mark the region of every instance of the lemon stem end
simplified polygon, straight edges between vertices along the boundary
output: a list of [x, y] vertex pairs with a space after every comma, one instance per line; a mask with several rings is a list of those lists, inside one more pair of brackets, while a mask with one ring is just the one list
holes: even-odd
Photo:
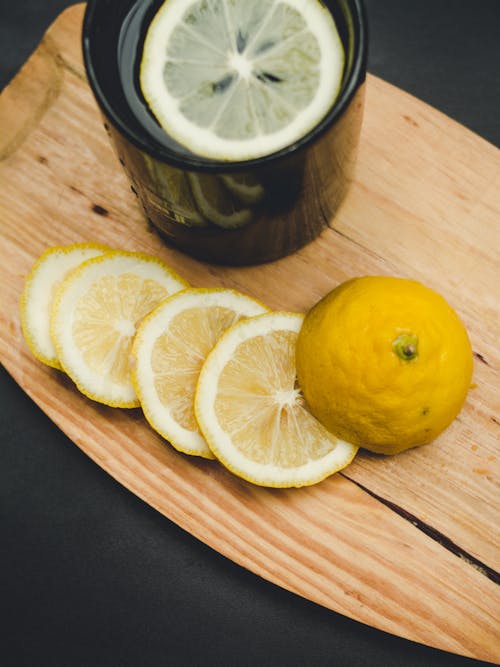
[[395, 352], [400, 359], [404, 361], [411, 361], [418, 357], [418, 339], [416, 335], [412, 334], [402, 334], [393, 341], [392, 345]]

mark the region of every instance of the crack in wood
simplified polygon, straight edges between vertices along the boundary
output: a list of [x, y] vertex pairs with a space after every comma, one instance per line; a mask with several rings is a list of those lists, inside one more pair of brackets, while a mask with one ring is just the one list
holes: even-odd
[[68, 60], [59, 51], [55, 55], [55, 60], [57, 65], [63, 69], [67, 71], [86, 84], [87, 84], [87, 78], [84, 70], [79, 67], [74, 65]]
[[488, 366], [490, 365], [482, 354], [476, 351], [473, 354], [476, 359], [477, 359]]
[[[373, 251], [368, 245], [364, 245], [347, 234], [341, 231], [336, 227], [334, 225], [334, 218], [328, 225], [329, 229], [342, 238], [353, 244], [355, 247], [360, 249], [363, 253], [368, 254], [377, 261], [381, 263], [386, 262], [384, 263], [389, 264], [389, 260], [385, 259], [379, 254]], [[323, 216], [324, 216], [323, 210], [322, 212]]]
[[349, 476], [345, 473], [340, 473], [343, 477], [347, 479], [369, 495], [400, 516], [414, 525], [419, 530], [438, 543], [444, 548], [460, 558], [496, 584], [500, 584], [500, 573], [495, 570], [470, 554], [437, 529], [431, 526], [411, 513], [395, 503], [381, 496], [359, 482]]

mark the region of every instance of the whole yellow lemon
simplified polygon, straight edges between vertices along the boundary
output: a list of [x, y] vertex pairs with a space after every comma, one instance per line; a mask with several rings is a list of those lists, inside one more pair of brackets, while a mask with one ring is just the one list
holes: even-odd
[[306, 316], [297, 340], [296, 357], [298, 380], [311, 411], [322, 424], [340, 438], [374, 452], [392, 454], [431, 442], [451, 423], [461, 409], [471, 382], [473, 365], [471, 345], [466, 331], [457, 314], [441, 295], [416, 281], [386, 276], [366, 276], [352, 279], [341, 284], [315, 305]]

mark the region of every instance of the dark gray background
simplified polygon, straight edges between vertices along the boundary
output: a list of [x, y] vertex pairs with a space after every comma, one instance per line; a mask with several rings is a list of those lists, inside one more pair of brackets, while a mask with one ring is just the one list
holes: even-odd
[[[2, 369], [0, 373], [0, 663], [5, 667], [124, 667], [225, 665], [372, 667], [464, 667], [479, 663], [407, 642], [367, 627], [289, 594], [231, 563], [178, 528], [134, 496], [95, 465], [54, 426]], [[500, 146], [500, 0], [366, 0], [371, 34], [369, 70], [430, 103], [495, 144]], [[37, 44], [48, 25], [69, 2], [62, 0], [0, 0], [0, 86], [5, 86]]]

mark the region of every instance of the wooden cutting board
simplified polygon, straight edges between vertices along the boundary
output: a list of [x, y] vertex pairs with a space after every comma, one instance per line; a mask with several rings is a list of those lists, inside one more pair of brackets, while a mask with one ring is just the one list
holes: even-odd
[[[500, 237], [500, 154], [496, 148], [416, 99], [374, 77], [368, 76], [366, 108], [356, 179], [338, 216], [315, 242], [284, 260], [258, 267], [220, 268], [200, 263], [164, 246], [145, 222], [110, 146], [85, 78], [80, 51], [80, 34], [84, 5], [77, 5], [62, 13], [1, 99], [0, 353], [3, 364], [22, 387], [56, 424], [101, 467], [164, 515], [224, 555], [274, 583], [364, 623], [428, 645], [493, 662], [500, 660], [499, 608], [498, 479], [498, 285], [495, 274]], [[304, 311], [342, 280], [361, 274], [390, 274], [416, 278], [441, 292], [460, 314], [469, 331], [475, 355], [474, 385], [462, 414], [434, 444], [389, 459], [361, 453], [350, 467], [315, 487], [296, 490], [270, 490], [254, 487], [228, 474], [218, 463], [181, 456], [149, 429], [139, 410], [122, 411], [100, 406], [82, 397], [62, 374], [38, 363], [30, 354], [21, 336], [18, 303], [25, 275], [46, 246], [91, 240], [159, 255], [195, 286], [225, 286], [239, 289], [266, 302], [271, 308]]]

